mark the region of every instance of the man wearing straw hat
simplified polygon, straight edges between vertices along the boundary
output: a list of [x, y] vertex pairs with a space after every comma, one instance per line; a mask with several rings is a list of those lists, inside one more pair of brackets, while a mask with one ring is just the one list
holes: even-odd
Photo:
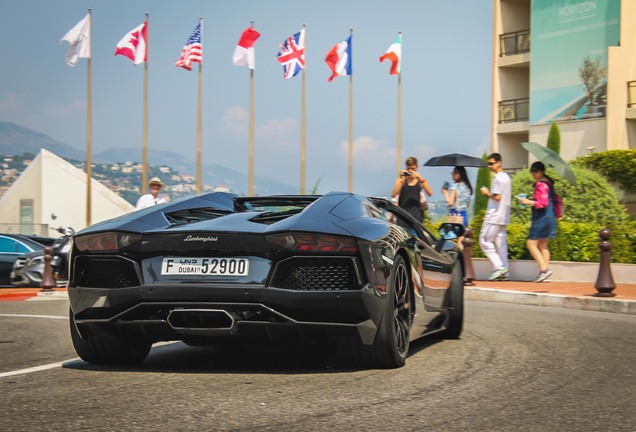
[[151, 178], [148, 185], [151, 192], [144, 195], [139, 198], [136, 204], [136, 209], [142, 209], [167, 202], [167, 201], [163, 196], [159, 195], [159, 191], [160, 191], [163, 185], [159, 177], [155, 177]]

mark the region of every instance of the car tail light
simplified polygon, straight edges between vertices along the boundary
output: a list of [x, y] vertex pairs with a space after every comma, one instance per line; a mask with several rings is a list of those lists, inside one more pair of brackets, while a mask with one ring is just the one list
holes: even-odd
[[90, 234], [75, 237], [75, 246], [78, 250], [85, 251], [115, 251], [124, 248], [141, 240], [141, 235], [137, 234], [112, 232], [106, 232], [102, 233]]
[[305, 233], [290, 233], [286, 234], [274, 234], [265, 237], [268, 241], [282, 247], [290, 250], [306, 252], [331, 252], [354, 253], [358, 252], [357, 244], [353, 238], [323, 234]]

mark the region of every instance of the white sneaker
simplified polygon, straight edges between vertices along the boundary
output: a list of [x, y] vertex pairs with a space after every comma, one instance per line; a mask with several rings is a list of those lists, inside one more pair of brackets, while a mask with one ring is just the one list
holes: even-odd
[[544, 282], [552, 273], [552, 271], [548, 270], [544, 271], [546, 272], [540, 272], [537, 278], [534, 282], [537, 283]]
[[503, 267], [499, 269], [492, 272], [488, 279], [491, 281], [493, 281], [499, 279], [499, 278], [507, 273], [508, 273], [508, 269], [505, 267]]

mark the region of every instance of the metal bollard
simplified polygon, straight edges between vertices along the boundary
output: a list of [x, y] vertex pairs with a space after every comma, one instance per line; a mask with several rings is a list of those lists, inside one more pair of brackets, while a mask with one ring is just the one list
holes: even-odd
[[53, 257], [52, 256], [52, 247], [48, 246], [44, 248], [44, 270], [42, 275], [41, 284], [41, 292], [52, 292], [55, 285], [55, 282], [53, 278], [51, 262]]
[[606, 227], [599, 232], [599, 236], [601, 240], [599, 243], [600, 258], [599, 270], [594, 288], [598, 291], [594, 296], [601, 297], [611, 297], [617, 295], [612, 292], [616, 286], [613, 280], [611, 269], [611, 258], [610, 254], [611, 248], [611, 243], [608, 241], [611, 236], [610, 232]]
[[474, 243], [472, 239], [473, 232], [471, 228], [467, 226], [464, 233], [464, 238], [462, 241], [463, 248], [464, 268], [465, 272], [464, 279], [464, 285], [471, 286], [476, 285], [472, 282], [475, 278], [475, 274], [471, 254], [472, 256], [472, 247]]

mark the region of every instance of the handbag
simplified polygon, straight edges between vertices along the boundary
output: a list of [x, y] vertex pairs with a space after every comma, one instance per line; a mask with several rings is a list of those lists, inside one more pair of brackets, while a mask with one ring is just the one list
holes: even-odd
[[448, 216], [447, 214], [446, 221], [448, 223], [452, 223], [461, 224], [463, 227], [464, 221], [464, 219], [462, 215], [455, 215], [449, 214]]

